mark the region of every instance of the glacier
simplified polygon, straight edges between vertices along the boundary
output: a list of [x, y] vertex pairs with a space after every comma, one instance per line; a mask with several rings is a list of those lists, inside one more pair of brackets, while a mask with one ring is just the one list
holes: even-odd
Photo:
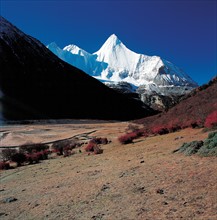
[[152, 89], [159, 92], [161, 87], [186, 87], [190, 90], [198, 86], [183, 70], [172, 63], [158, 56], [150, 56], [136, 53], [127, 48], [115, 34], [112, 34], [105, 42], [99, 50], [92, 54], [72, 44], [67, 46], [62, 49], [57, 46], [56, 43], [52, 43], [47, 46], [53, 53], [66, 62], [82, 70], [93, 77], [108, 85], [110, 83], [116, 84], [122, 82], [128, 83], [134, 87], [138, 87], [142, 86], [148, 90]]

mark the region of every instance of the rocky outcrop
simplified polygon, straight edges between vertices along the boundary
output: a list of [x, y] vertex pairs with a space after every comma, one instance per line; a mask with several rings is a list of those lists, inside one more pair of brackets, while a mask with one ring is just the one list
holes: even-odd
[[[138, 88], [126, 82], [121, 82], [114, 84], [113, 82], [112, 84], [108, 83], [106, 85], [111, 88], [120, 93], [127, 95], [127, 96], [135, 99], [140, 100], [146, 105], [152, 109], [156, 110], [157, 111], [165, 111], [177, 104], [179, 101], [184, 95], [189, 93], [190, 89], [181, 87], [174, 87], [156, 88], [155, 84], [154, 86], [153, 84], [154, 88], [155, 89], [151, 90], [153, 87], [152, 88], [151, 84], [147, 90], [146, 86], [141, 86]], [[157, 88], [159, 91], [158, 93], [156, 92]]]

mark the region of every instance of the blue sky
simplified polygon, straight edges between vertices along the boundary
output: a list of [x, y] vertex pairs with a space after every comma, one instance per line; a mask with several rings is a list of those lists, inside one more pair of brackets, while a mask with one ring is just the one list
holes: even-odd
[[172, 62], [181, 68], [197, 82], [200, 84], [206, 83], [217, 74], [217, 0], [124, 0], [120, 1], [116, 0], [101, 0], [95, 1], [89, 0], [33, 0], [0, 0], [1, 4], [0, 11], [3, 16], [27, 34], [32, 35], [46, 45], [54, 41], [58, 44], [61, 48], [69, 44], [75, 44], [80, 47], [91, 53], [97, 51], [100, 47], [111, 34], [115, 33], [124, 44], [130, 49], [138, 53], [142, 53], [148, 55], [157, 55]]

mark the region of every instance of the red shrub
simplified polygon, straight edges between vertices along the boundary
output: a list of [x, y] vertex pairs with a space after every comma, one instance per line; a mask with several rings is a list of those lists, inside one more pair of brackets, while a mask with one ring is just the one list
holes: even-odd
[[152, 128], [152, 133], [155, 134], [160, 134], [161, 135], [169, 133], [168, 129], [164, 126], [157, 126]]
[[144, 135], [144, 130], [142, 129], [140, 129], [133, 132], [136, 134], [136, 137], [140, 137]]
[[119, 142], [123, 144], [128, 144], [133, 142], [133, 138], [134, 134], [132, 136], [132, 133], [127, 134], [123, 135], [118, 138]]
[[174, 132], [179, 130], [182, 128], [180, 126], [172, 124], [168, 124], [170, 125], [167, 125], [167, 128], [169, 132]]
[[50, 154], [50, 151], [48, 150], [43, 150], [45, 151], [36, 152], [31, 155], [33, 155], [39, 159], [37, 160], [44, 160], [48, 159], [48, 154]]
[[57, 153], [58, 155], [59, 151], [58, 149], [52, 149], [51, 153], [52, 152], [53, 153]]
[[30, 163], [28, 164], [38, 163], [39, 162], [39, 158], [40, 156], [36, 153], [31, 153], [33, 154], [28, 154], [24, 155], [26, 156], [26, 161]]
[[204, 123], [205, 127], [211, 128], [217, 126], [217, 111], [215, 111], [213, 112], [207, 116], [207, 117], [205, 121], [205, 125]]
[[94, 152], [94, 147], [97, 146], [96, 143], [94, 143], [90, 141], [86, 147], [85, 146], [85, 151], [88, 152]]
[[108, 144], [108, 142], [107, 138], [95, 138], [91, 139], [86, 147], [85, 146], [85, 151], [88, 152], [94, 152], [94, 154], [99, 154], [103, 153], [103, 150], [97, 145], [102, 144]]

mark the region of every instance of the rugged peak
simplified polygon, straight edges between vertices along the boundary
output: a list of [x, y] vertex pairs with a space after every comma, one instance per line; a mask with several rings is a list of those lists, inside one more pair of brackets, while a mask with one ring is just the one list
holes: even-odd
[[115, 47], [122, 44], [122, 43], [115, 34], [112, 34], [105, 42], [98, 52], [101, 51], [111, 51], [115, 48], [117, 48]]
[[114, 45], [117, 45], [121, 43], [122, 42], [118, 39], [117, 35], [113, 34], [106, 40], [105, 44], [106, 43], [110, 43]]
[[91, 55], [89, 53], [84, 50], [73, 44], [71, 44], [63, 48], [64, 51], [67, 51], [73, 53], [71, 54], [76, 54], [82, 56], [88, 55], [86, 56]]

